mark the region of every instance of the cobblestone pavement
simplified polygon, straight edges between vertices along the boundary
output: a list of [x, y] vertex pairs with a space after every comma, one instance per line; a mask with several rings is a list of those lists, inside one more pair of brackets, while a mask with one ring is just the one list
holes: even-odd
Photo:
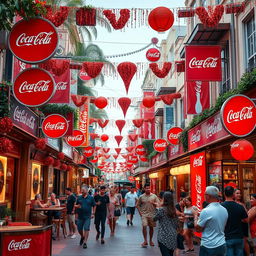
[[[70, 256], [74, 255], [78, 256], [82, 255], [93, 256], [159, 256], [161, 255], [158, 246], [157, 248], [156, 238], [157, 231], [155, 231], [154, 239], [156, 246], [152, 247], [145, 248], [141, 248], [140, 244], [142, 243], [141, 222], [137, 213], [134, 220], [134, 226], [127, 227], [126, 220], [124, 215], [121, 216], [118, 222], [116, 233], [114, 237], [110, 237], [109, 226], [106, 227], [105, 244], [101, 246], [100, 241], [95, 241], [96, 232], [92, 221], [90, 234], [89, 239], [87, 244], [89, 248], [83, 249], [79, 244], [80, 236], [77, 235], [77, 239], [73, 239], [67, 238], [65, 239], [61, 236], [60, 240], [53, 241], [53, 256], [61, 255], [62, 256]], [[184, 254], [181, 251], [181, 255], [186, 255], [193, 256], [198, 255], [198, 253]]]

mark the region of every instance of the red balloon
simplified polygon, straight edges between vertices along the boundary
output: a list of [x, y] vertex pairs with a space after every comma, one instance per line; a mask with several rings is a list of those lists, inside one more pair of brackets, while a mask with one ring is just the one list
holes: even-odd
[[244, 139], [239, 139], [237, 140], [231, 144], [231, 149], [230, 149], [232, 157], [235, 159], [239, 161], [244, 161], [248, 160], [253, 156], [254, 152], [254, 148], [252, 144], [248, 141]]
[[108, 104], [108, 102], [106, 98], [104, 97], [99, 97], [97, 98], [96, 98], [94, 102], [95, 106], [99, 108], [100, 109], [104, 109]]
[[100, 119], [97, 120], [99, 126], [102, 128], [105, 128], [109, 122], [109, 120], [106, 120], [104, 121]]
[[126, 97], [121, 97], [123, 98], [119, 98], [118, 101], [119, 104], [123, 112], [125, 118], [128, 109], [131, 103], [131, 99]]
[[109, 139], [109, 136], [105, 134], [101, 135], [101, 139], [104, 143], [105, 142]]
[[147, 108], [152, 108], [155, 104], [155, 97], [151, 96], [147, 96], [149, 97], [145, 97], [142, 102], [143, 105]]
[[174, 22], [174, 17], [173, 12], [169, 9], [165, 7], [159, 7], [154, 9], [150, 12], [150, 13], [148, 17], [148, 22], [151, 28], [159, 32], [163, 32], [166, 31], [171, 28]]

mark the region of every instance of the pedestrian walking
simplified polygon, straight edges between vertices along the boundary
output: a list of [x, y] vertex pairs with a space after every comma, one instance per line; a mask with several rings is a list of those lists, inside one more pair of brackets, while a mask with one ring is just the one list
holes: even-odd
[[87, 247], [87, 242], [89, 235], [91, 220], [94, 217], [95, 213], [95, 202], [93, 197], [88, 194], [88, 187], [86, 186], [82, 186], [81, 191], [82, 195], [77, 198], [76, 206], [75, 207], [77, 210], [78, 219], [77, 220], [77, 225], [78, 231], [81, 237], [80, 240], [80, 246], [81, 244], [85, 250]]
[[73, 193], [71, 188], [67, 188], [66, 187], [65, 192], [68, 197], [67, 198], [67, 202], [66, 206], [67, 210], [67, 220], [69, 227], [69, 234], [68, 236], [72, 239], [76, 238], [75, 232], [76, 234], [75, 216], [75, 209], [76, 197], [74, 193]]
[[116, 209], [119, 205], [119, 201], [115, 193], [115, 189], [113, 187], [110, 191], [109, 196], [109, 207], [108, 218], [108, 222], [111, 232], [111, 236], [113, 236], [115, 232], [116, 222], [117, 216], [115, 216], [115, 213]]
[[147, 227], [149, 227], [149, 236], [150, 246], [154, 246], [153, 239], [154, 228], [156, 224], [153, 219], [154, 216], [156, 212], [156, 208], [159, 203], [158, 197], [150, 191], [150, 185], [145, 183], [144, 187], [145, 193], [139, 197], [139, 198], [136, 205], [142, 220], [142, 229], [144, 240], [144, 242], [140, 245], [144, 248], [148, 246], [147, 233]]
[[185, 201], [186, 194], [185, 193], [184, 197], [180, 197], [180, 201], [175, 205], [176, 211], [176, 215], [178, 216], [179, 222], [179, 228], [177, 236], [177, 247], [175, 251], [175, 255], [178, 256], [180, 255], [180, 251], [185, 249], [184, 244], [183, 228], [184, 224], [184, 209], [185, 205], [184, 201]]
[[248, 222], [248, 217], [247, 213], [242, 205], [239, 204], [234, 201], [234, 193], [235, 191], [233, 187], [229, 186], [227, 186], [224, 190], [225, 200], [226, 201], [221, 204], [227, 209], [228, 213], [228, 218], [227, 223], [225, 227], [225, 235], [227, 250], [227, 256], [243, 256], [244, 243], [243, 238], [244, 237], [242, 224], [244, 221], [244, 223]]
[[135, 213], [135, 209], [138, 198], [138, 197], [135, 191], [135, 188], [136, 187], [132, 186], [131, 191], [126, 194], [125, 197], [126, 214], [127, 222], [127, 226], [132, 225], [133, 225], [133, 218]]
[[122, 197], [122, 204], [121, 209], [124, 214], [125, 214], [125, 197], [128, 192], [130, 191], [124, 186], [121, 190], [120, 192]]
[[254, 256], [256, 252], [256, 194], [251, 194], [250, 202], [251, 204], [251, 209], [249, 209], [248, 214], [249, 225], [250, 229], [250, 233], [252, 244], [254, 248]]
[[176, 211], [174, 205], [173, 194], [170, 192], [165, 192], [163, 196], [163, 201], [162, 208], [158, 209], [156, 214], [153, 218], [154, 221], [159, 221], [158, 233], [157, 238], [159, 246], [162, 256], [172, 256], [177, 246], [177, 239], [178, 219], [176, 213]]
[[205, 192], [205, 200], [210, 204], [201, 211], [199, 219], [195, 227], [197, 232], [202, 232], [201, 244], [200, 249], [199, 256], [226, 256], [226, 247], [224, 230], [227, 222], [228, 217], [228, 213], [226, 209], [219, 203], [219, 189], [214, 186], [207, 186]]
[[187, 248], [185, 251], [186, 252], [193, 252], [194, 250], [193, 242], [194, 228], [194, 223], [196, 223], [198, 218], [198, 210], [194, 205], [193, 207], [191, 197], [187, 197], [184, 199], [184, 203], [185, 205], [183, 214], [184, 218], [183, 232], [184, 238], [186, 242]]
[[110, 213], [109, 207], [110, 199], [109, 201], [109, 196], [106, 195], [106, 188], [105, 186], [101, 186], [100, 189], [99, 194], [94, 197], [95, 202], [96, 202], [95, 221], [95, 227], [97, 232], [96, 239], [97, 241], [101, 236], [101, 244], [104, 244], [105, 242], [104, 238], [105, 232], [105, 226], [108, 210]]

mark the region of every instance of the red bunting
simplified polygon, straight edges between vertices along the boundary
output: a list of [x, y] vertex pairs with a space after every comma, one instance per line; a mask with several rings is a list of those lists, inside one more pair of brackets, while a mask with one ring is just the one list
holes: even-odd
[[117, 128], [118, 126], [118, 128], [120, 132], [121, 135], [122, 131], [122, 130], [126, 123], [126, 121], [124, 120], [117, 120], [115, 121]]
[[126, 150], [131, 153], [134, 149], [134, 147], [130, 146], [132, 147], [126, 147]]
[[95, 163], [98, 161], [98, 157], [94, 157], [94, 158], [90, 160], [90, 162]]
[[130, 140], [134, 142], [138, 139], [138, 135], [136, 134], [129, 134], [128, 136]]
[[70, 61], [66, 60], [58, 59], [51, 59], [39, 64], [39, 67], [51, 72], [55, 75], [58, 76], [62, 76], [70, 67]]
[[118, 101], [119, 104], [123, 112], [124, 116], [124, 118], [125, 118], [127, 111], [131, 103], [131, 99], [126, 97], [121, 97], [123, 98], [119, 98]]
[[113, 28], [116, 30], [122, 29], [126, 24], [128, 21], [130, 17], [130, 10], [128, 9], [121, 9], [120, 12], [120, 16], [118, 20], [116, 19], [116, 15], [110, 10], [104, 10], [103, 13], [109, 21]]
[[97, 151], [98, 151], [102, 148], [97, 146], [96, 146], [95, 149]]
[[120, 148], [115, 148], [116, 153], [119, 154], [120, 154], [120, 153], [122, 149]]
[[171, 105], [173, 102], [173, 98], [174, 100], [173, 94], [168, 94], [166, 95], [160, 95], [162, 101], [167, 105]]
[[155, 104], [156, 99], [155, 98], [154, 96], [148, 96], [144, 98], [143, 97], [142, 105], [143, 103], [144, 107], [148, 108], [152, 108]]
[[113, 156], [115, 160], [116, 159], [118, 158], [118, 154], [114, 154]]
[[157, 63], [150, 63], [149, 66], [152, 71], [157, 77], [162, 78], [166, 77], [168, 74], [172, 66], [172, 63], [170, 62], [164, 62], [162, 69], [159, 68]]
[[83, 68], [86, 73], [92, 78], [96, 78], [100, 73], [103, 67], [104, 63], [100, 62], [84, 62], [83, 64]]
[[110, 148], [103, 148], [104, 153], [106, 153], [107, 154], [110, 150]]
[[[69, 8], [65, 6], [60, 6], [59, 10], [53, 10], [53, 8], [49, 5], [48, 5], [44, 7], [46, 7], [47, 12], [44, 16], [45, 18], [49, 20], [57, 27], [61, 26], [64, 23], [68, 16], [69, 12]], [[54, 9], [56, 9], [55, 7]]]
[[140, 128], [143, 124], [143, 119], [134, 119], [136, 120], [132, 120], [134, 125], [138, 128]]
[[100, 119], [96, 122], [98, 122], [98, 124], [101, 128], [105, 128], [109, 122], [109, 120], [106, 120], [104, 121]]
[[116, 135], [115, 138], [116, 141], [118, 145], [119, 146], [123, 138], [124, 137], [120, 135]]
[[117, 67], [117, 70], [121, 77], [124, 83], [126, 90], [126, 91], [128, 95], [129, 88], [131, 81], [137, 70], [137, 67], [134, 63], [130, 62], [122, 62], [124, 63], [120, 63]]

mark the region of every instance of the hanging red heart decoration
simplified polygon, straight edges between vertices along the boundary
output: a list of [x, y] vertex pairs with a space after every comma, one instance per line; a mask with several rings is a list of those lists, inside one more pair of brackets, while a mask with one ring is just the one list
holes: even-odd
[[87, 96], [73, 95], [71, 95], [71, 98], [73, 102], [77, 107], [82, 107], [80, 106], [84, 105], [88, 98]]
[[97, 97], [94, 102], [95, 106], [99, 108], [100, 109], [104, 109], [108, 104], [108, 100], [104, 97]]
[[104, 153], [107, 154], [110, 150], [110, 148], [103, 148]]
[[93, 140], [99, 137], [99, 135], [95, 133], [90, 133], [91, 140], [92, 138]]
[[66, 60], [58, 59], [49, 59], [51, 60], [47, 60], [47, 61], [40, 64], [39, 63], [39, 67], [51, 72], [52, 73], [57, 76], [62, 76], [70, 67], [70, 62]]
[[156, 99], [155, 98], [154, 96], [148, 96], [144, 98], [143, 97], [142, 105], [143, 103], [144, 107], [148, 108], [152, 108], [155, 104]]
[[108, 159], [110, 158], [110, 155], [104, 155], [105, 158]]
[[60, 6], [59, 10], [53, 10], [51, 6], [47, 5], [48, 6], [45, 6], [47, 11], [46, 15], [44, 17], [49, 20], [57, 27], [58, 27], [64, 23], [68, 16], [69, 10], [69, 8], [65, 6]]
[[120, 134], [122, 133], [122, 130], [126, 123], [126, 121], [124, 120], [116, 120], [115, 122], [117, 127], [118, 127]]
[[143, 119], [134, 119], [136, 120], [132, 120], [134, 125], [138, 128], [140, 128], [143, 124]]
[[124, 83], [126, 90], [126, 91], [128, 95], [129, 88], [131, 81], [137, 70], [137, 67], [134, 63], [130, 62], [122, 62], [124, 63], [120, 63], [117, 67], [117, 70], [121, 77]]
[[135, 142], [138, 138], [138, 135], [136, 134], [129, 134], [128, 137], [131, 141]]
[[120, 153], [122, 149], [120, 148], [115, 148], [116, 153], [119, 154], [120, 154]]
[[173, 94], [168, 94], [166, 95], [160, 95], [162, 101], [167, 105], [171, 105], [173, 102], [173, 98], [174, 100]]
[[116, 159], [118, 158], [118, 154], [114, 154], [113, 156], [115, 160]]
[[115, 136], [115, 139], [118, 145], [119, 146], [123, 138], [124, 137], [120, 135], [116, 135], [118, 136]]
[[95, 78], [100, 74], [103, 67], [104, 63], [100, 62], [84, 62], [83, 64], [83, 68], [88, 75], [92, 78]]
[[126, 147], [126, 149], [130, 154], [134, 149], [134, 147], [130, 146], [131, 147]]
[[118, 101], [119, 104], [123, 112], [124, 116], [124, 118], [125, 118], [127, 111], [131, 103], [131, 99], [126, 97], [121, 97], [123, 98], [119, 98]]
[[109, 139], [109, 136], [105, 134], [101, 135], [101, 139], [104, 143], [105, 142]]
[[104, 10], [103, 13], [109, 21], [113, 28], [116, 30], [122, 29], [126, 24], [128, 21], [130, 17], [130, 10], [128, 9], [121, 9], [120, 12], [120, 16], [118, 20], [116, 19], [116, 15], [110, 10]]
[[166, 77], [171, 69], [172, 65], [172, 63], [170, 62], [164, 62], [162, 69], [160, 69], [157, 63], [150, 63], [149, 66], [152, 71], [157, 77], [162, 78]]
[[196, 9], [196, 13], [198, 16], [200, 20], [205, 26], [212, 27], [216, 27], [219, 23], [223, 15], [224, 11], [224, 6], [222, 5], [218, 5], [214, 7], [210, 6], [208, 8], [208, 13], [207, 10], [206, 11], [205, 7], [197, 7]]
[[97, 120], [99, 121], [97, 121], [99, 126], [102, 128], [105, 128], [109, 122], [109, 120], [106, 120], [104, 121], [100, 119]]

